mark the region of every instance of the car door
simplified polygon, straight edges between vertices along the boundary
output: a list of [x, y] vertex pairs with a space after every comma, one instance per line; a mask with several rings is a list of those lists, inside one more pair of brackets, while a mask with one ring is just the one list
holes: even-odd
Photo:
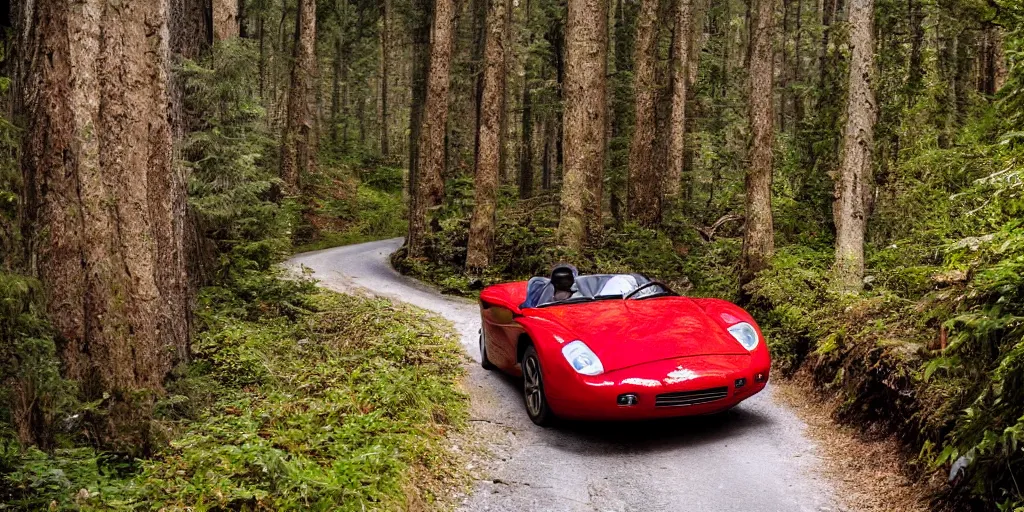
[[511, 309], [482, 301], [482, 313], [484, 334], [489, 361], [505, 371], [513, 369], [517, 363], [515, 356], [516, 354], [515, 343], [518, 338], [517, 332], [522, 332], [522, 328], [514, 320], [515, 315]]

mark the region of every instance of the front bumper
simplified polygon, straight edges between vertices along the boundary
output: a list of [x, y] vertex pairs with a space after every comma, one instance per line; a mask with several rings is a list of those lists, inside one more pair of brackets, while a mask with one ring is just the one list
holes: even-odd
[[[590, 420], [635, 420], [709, 414], [729, 409], [765, 388], [769, 375], [769, 363], [754, 363], [749, 355], [718, 355], [678, 358], [654, 362], [614, 371], [591, 377], [579, 375], [545, 387], [545, 394], [554, 413], [563, 418]], [[711, 401], [686, 405], [658, 405], [658, 395], [720, 390]], [[626, 394], [636, 395], [635, 405], [619, 405], [618, 398]], [[738, 386], [740, 378], [744, 383]]]

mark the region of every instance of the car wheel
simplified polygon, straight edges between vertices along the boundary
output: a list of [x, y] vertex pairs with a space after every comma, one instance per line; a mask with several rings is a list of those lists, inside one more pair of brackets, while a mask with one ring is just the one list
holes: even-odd
[[524, 391], [524, 400], [527, 412], [531, 420], [539, 426], [548, 426], [554, 421], [554, 416], [547, 402], [545, 393], [540, 361], [534, 346], [528, 346], [525, 352], [521, 364], [523, 373]]
[[488, 370], [492, 370], [496, 369], [496, 366], [490, 362], [487, 354], [484, 331], [481, 328], [479, 339], [479, 345], [481, 361], [481, 365], [484, 369]]

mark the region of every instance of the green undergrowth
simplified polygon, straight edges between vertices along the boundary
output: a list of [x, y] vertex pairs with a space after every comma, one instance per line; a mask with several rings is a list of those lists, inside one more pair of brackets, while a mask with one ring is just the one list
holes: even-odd
[[427, 234], [426, 252], [423, 258], [407, 258], [403, 248], [393, 256], [392, 263], [399, 271], [438, 285], [447, 293], [469, 296], [477, 294], [484, 286], [513, 279], [524, 280], [537, 275], [546, 275], [555, 263], [572, 262], [584, 273], [640, 272], [664, 281], [675, 289], [684, 290], [691, 288], [686, 269], [689, 244], [697, 243], [694, 238], [674, 241], [664, 232], [629, 224], [609, 227], [602, 236], [600, 243], [588, 248], [581, 254], [575, 254], [557, 246], [556, 237], [558, 214], [558, 196], [545, 194], [526, 201], [517, 201], [511, 188], [501, 189], [495, 234], [495, 249], [492, 263], [480, 274], [467, 274], [464, 270], [469, 223], [472, 211], [472, 183], [467, 179], [448, 182], [448, 201], [435, 217], [437, 230]]
[[[452, 331], [431, 315], [384, 300], [361, 298], [314, 290], [310, 284], [254, 275], [232, 288], [207, 288], [200, 297], [198, 316], [203, 328], [193, 342], [194, 363], [178, 370], [156, 412], [170, 443], [150, 459], [128, 459], [82, 447], [59, 447], [48, 453], [34, 448], [22, 449], [9, 437], [0, 447], [0, 509], [139, 510], [427, 510], [442, 508], [452, 488], [463, 483], [458, 456], [448, 450], [447, 436], [465, 424], [468, 400], [459, 389], [462, 372], [460, 351]], [[262, 299], [249, 299], [246, 287]]]
[[357, 243], [404, 236], [408, 226], [406, 219], [406, 206], [403, 197], [404, 170], [390, 161], [358, 156], [334, 157], [324, 155], [318, 172], [306, 178], [304, 198], [306, 205], [302, 212], [302, 221], [295, 234], [296, 252], [304, 252]]

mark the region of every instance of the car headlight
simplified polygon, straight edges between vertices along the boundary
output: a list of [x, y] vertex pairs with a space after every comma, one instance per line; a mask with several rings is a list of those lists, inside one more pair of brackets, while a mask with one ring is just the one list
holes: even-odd
[[562, 347], [562, 351], [563, 355], [569, 363], [578, 373], [591, 376], [603, 373], [604, 369], [602, 364], [599, 359], [584, 342], [577, 340], [569, 343]]
[[728, 328], [728, 332], [745, 348], [749, 351], [755, 350], [759, 342], [759, 337], [754, 327], [750, 323], [742, 322], [734, 325]]

